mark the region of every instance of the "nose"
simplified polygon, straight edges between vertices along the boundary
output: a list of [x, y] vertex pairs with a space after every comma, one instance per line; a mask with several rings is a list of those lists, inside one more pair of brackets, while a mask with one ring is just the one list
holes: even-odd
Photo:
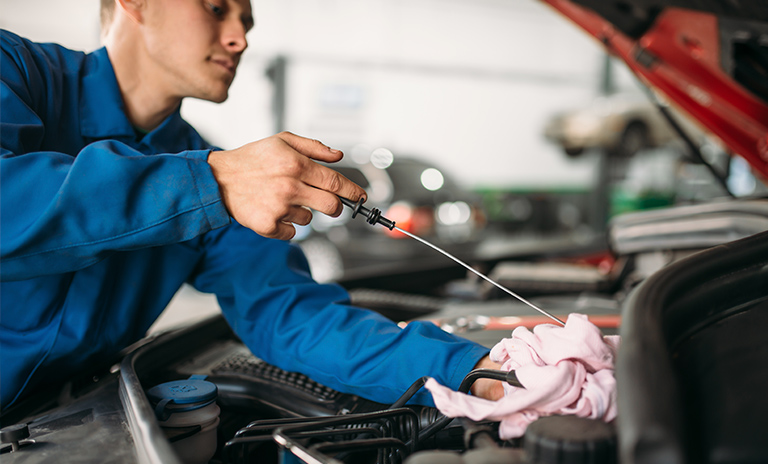
[[224, 22], [222, 33], [222, 42], [227, 51], [234, 53], [239, 53], [247, 49], [246, 28], [242, 22], [238, 19], [233, 18]]

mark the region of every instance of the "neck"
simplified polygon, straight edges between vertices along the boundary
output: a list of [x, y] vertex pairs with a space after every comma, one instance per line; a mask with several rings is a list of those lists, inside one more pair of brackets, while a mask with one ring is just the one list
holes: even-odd
[[152, 79], [152, 74], [146, 71], [150, 69], [146, 55], [141, 53], [135, 42], [140, 37], [131, 37], [131, 34], [116, 34], [110, 33], [105, 42], [106, 48], [116, 76], [129, 121], [136, 127], [146, 131], [151, 131], [161, 124], [164, 120], [178, 108], [183, 98], [166, 93], [162, 86], [157, 81]]

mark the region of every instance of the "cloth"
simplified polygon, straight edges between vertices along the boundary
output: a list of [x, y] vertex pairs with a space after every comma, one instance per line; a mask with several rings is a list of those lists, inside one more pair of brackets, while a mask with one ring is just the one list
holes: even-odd
[[[137, 136], [126, 115], [114, 72], [105, 48], [86, 54], [51, 44], [37, 44], [1, 30], [0, 81], [0, 209], [0, 259], [0, 352], [0, 406], [6, 408], [41, 385], [58, 382], [101, 363], [112, 362], [117, 352], [142, 337], [184, 282], [203, 292], [216, 294], [226, 320], [255, 355], [285, 370], [301, 372], [332, 388], [383, 402], [394, 402], [416, 379], [432, 373], [454, 387], [488, 350], [425, 323], [410, 324], [404, 330], [380, 315], [348, 305], [348, 295], [339, 285], [321, 285], [312, 280], [303, 253], [292, 243], [261, 237], [231, 220], [222, 202], [215, 179], [206, 161], [211, 147], [176, 111], [151, 133]], [[431, 405], [431, 397], [425, 392], [415, 401]]]
[[506, 439], [522, 436], [528, 424], [540, 417], [554, 414], [579, 416], [612, 421], [617, 415], [614, 363], [620, 340], [618, 336], [603, 336], [598, 328], [582, 314], [570, 314], [564, 327], [548, 324], [537, 325], [532, 331], [520, 326], [514, 330], [511, 338], [503, 339], [491, 351], [491, 360], [501, 364], [504, 371], [515, 370], [516, 376], [525, 389], [504, 384], [505, 396], [497, 401], [491, 401], [451, 390], [434, 379], [429, 379], [424, 386], [432, 393], [438, 410], [450, 417], [468, 417], [474, 420], [489, 420], [500, 421], [499, 437]]

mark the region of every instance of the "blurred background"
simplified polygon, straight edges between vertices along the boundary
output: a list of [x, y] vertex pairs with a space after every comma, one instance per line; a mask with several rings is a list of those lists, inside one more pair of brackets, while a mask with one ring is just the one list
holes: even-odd
[[[400, 225], [468, 260], [530, 254], [563, 246], [599, 246], [607, 223], [614, 214], [700, 197], [717, 197], [723, 193], [701, 166], [687, 163], [682, 145], [626, 67], [608, 58], [598, 43], [535, 0], [255, 0], [252, 5], [256, 22], [227, 102], [219, 105], [193, 100], [184, 101], [182, 113], [212, 144], [229, 149], [283, 130], [318, 139], [347, 153], [338, 170], [370, 191], [368, 205], [377, 207]], [[295, 240], [305, 249], [317, 280], [338, 281], [374, 276], [445, 259], [422, 245], [350, 218], [347, 210], [340, 219], [317, 217], [312, 226], [300, 229]], [[88, 52], [99, 47], [99, 1], [0, 0], [0, 26], [36, 41], [51, 41]], [[694, 126], [680, 119], [713, 163], [730, 164], [732, 191], [748, 196], [762, 187], [738, 159], [730, 163], [721, 149]], [[215, 308], [215, 300], [185, 288], [180, 294], [186, 315]]]

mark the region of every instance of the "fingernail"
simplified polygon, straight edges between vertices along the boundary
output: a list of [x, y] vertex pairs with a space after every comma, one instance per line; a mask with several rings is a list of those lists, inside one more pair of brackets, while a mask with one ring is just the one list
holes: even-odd
[[341, 154], [342, 152], [340, 150], [331, 148], [329, 146], [329, 149], [332, 153], [337, 154]]

